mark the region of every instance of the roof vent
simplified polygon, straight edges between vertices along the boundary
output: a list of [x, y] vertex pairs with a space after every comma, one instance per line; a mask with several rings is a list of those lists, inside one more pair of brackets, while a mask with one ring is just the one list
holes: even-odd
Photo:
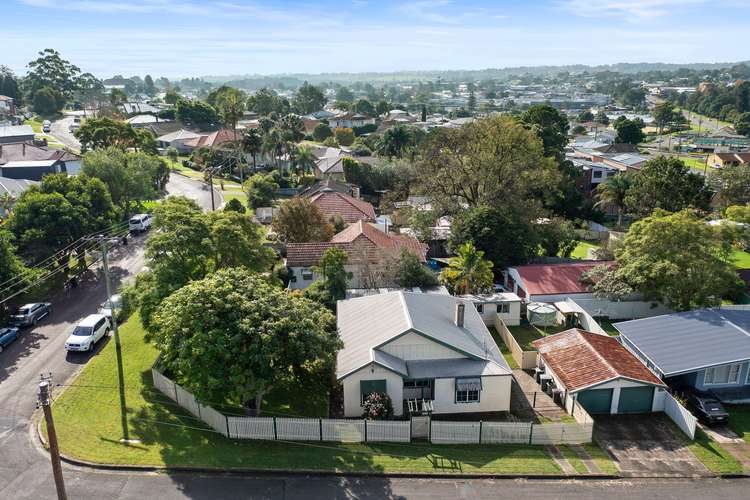
[[465, 310], [465, 304], [461, 302], [457, 302], [455, 312], [455, 323], [457, 327], [463, 328], [464, 324]]

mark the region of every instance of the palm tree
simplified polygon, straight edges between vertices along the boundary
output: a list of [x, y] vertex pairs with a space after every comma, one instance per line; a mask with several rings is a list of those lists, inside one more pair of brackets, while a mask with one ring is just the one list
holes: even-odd
[[264, 136], [261, 148], [262, 152], [267, 155], [271, 155], [276, 166], [279, 167], [279, 158], [283, 152], [284, 142], [278, 129], [273, 128]]
[[311, 147], [305, 146], [300, 146], [296, 148], [295, 161], [296, 166], [300, 169], [302, 174], [306, 174], [308, 171], [312, 171], [317, 161], [317, 158], [314, 154]]
[[607, 206], [614, 206], [617, 210], [617, 227], [621, 229], [622, 219], [622, 215], [625, 204], [624, 200], [631, 185], [629, 177], [625, 174], [618, 174], [597, 186], [595, 197], [596, 195], [597, 201], [594, 206], [598, 207]]
[[263, 138], [257, 129], [249, 129], [244, 132], [241, 144], [243, 152], [251, 154], [253, 159], [253, 174], [257, 169], [257, 165], [256, 160], [257, 154], [261, 152], [263, 144]]
[[378, 145], [378, 153], [385, 156], [401, 158], [405, 150], [411, 142], [412, 138], [412, 135], [409, 129], [403, 125], [397, 125], [385, 131]]
[[494, 277], [492, 269], [493, 263], [483, 258], [484, 252], [476, 249], [472, 242], [466, 242], [457, 249], [457, 256], [450, 259], [449, 266], [442, 271], [440, 275], [441, 281], [446, 284], [454, 295], [481, 293], [491, 291], [494, 281]]

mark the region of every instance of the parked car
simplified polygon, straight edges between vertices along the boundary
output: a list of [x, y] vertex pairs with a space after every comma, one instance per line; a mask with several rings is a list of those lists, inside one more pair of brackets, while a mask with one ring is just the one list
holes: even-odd
[[91, 351], [99, 340], [108, 334], [110, 329], [110, 325], [109, 321], [104, 315], [98, 314], [91, 314], [85, 318], [78, 324], [65, 342], [65, 349], [69, 351]]
[[44, 121], [42, 124], [42, 131], [45, 133], [49, 133], [51, 129], [51, 122], [48, 120], [44, 120]]
[[686, 401], [688, 406], [695, 414], [697, 418], [708, 425], [724, 425], [728, 423], [729, 415], [722, 405], [719, 400], [709, 393], [701, 393], [691, 392], [686, 394]]
[[14, 341], [18, 339], [19, 335], [19, 329], [14, 327], [5, 327], [0, 329], [0, 351], [1, 353], [4, 349], [6, 347]]
[[146, 231], [150, 228], [152, 221], [152, 216], [149, 214], [138, 214], [131, 217], [129, 221], [129, 230], [132, 232], [142, 232]]
[[73, 120], [69, 126], [69, 130], [72, 132], [75, 130], [79, 129], [81, 125], [81, 118], [77, 116], [73, 118]]
[[105, 301], [101, 304], [97, 313], [102, 315], [106, 317], [111, 323], [113, 311], [116, 315], [122, 308], [122, 298], [120, 294], [112, 295], [110, 300]]
[[50, 313], [52, 309], [51, 303], [31, 303], [23, 306], [18, 309], [15, 315], [11, 317], [12, 324], [17, 327], [35, 326], [39, 321]]

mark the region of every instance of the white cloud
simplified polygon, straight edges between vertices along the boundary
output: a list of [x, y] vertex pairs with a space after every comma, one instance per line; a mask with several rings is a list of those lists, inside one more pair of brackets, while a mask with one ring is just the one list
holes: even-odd
[[651, 19], [669, 14], [677, 9], [706, 3], [707, 0], [563, 0], [561, 5], [575, 14], [584, 17], [602, 17], [615, 16], [633, 20]]

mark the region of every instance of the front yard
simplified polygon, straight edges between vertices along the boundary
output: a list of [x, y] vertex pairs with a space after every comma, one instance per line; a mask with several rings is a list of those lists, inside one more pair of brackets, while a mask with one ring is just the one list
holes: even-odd
[[[301, 469], [333, 471], [411, 472], [443, 473], [448, 472], [516, 474], [556, 474], [562, 471], [544, 448], [514, 445], [354, 444], [307, 442], [230, 441], [205, 427], [202, 422], [185, 412], [153, 388], [150, 369], [157, 355], [156, 348], [144, 341], [144, 332], [136, 314], [120, 328], [123, 349], [129, 437], [141, 442], [128, 446], [118, 443], [122, 436], [114, 346], [111, 340], [90, 360], [77, 379], [58, 395], [53, 406], [60, 447], [64, 454], [93, 462], [163, 466], [200, 466], [222, 468]], [[312, 386], [281, 387], [266, 398], [265, 407], [269, 414], [315, 415], [324, 414], [328, 398], [320, 398], [320, 388]], [[606, 468], [606, 458], [598, 456], [603, 463]]]
[[737, 435], [743, 438], [746, 442], [750, 444], [750, 405], [744, 405], [740, 406], [727, 406], [726, 408], [729, 413], [729, 426]]

